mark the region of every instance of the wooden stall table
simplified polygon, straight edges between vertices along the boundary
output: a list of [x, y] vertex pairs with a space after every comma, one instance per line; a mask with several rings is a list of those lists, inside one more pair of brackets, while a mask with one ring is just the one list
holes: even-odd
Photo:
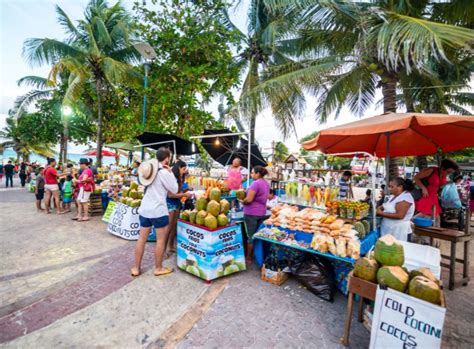
[[375, 301], [377, 289], [377, 284], [358, 278], [353, 276], [353, 272], [349, 273], [348, 288], [348, 300], [347, 311], [344, 329], [344, 334], [341, 339], [341, 343], [346, 346], [348, 345], [352, 318], [353, 305], [354, 299], [354, 295], [359, 295], [358, 314], [358, 321], [361, 322], [363, 321], [363, 315], [362, 317], [364, 299]]
[[[441, 254], [442, 258], [449, 260], [449, 263], [445, 263], [441, 262], [441, 266], [445, 267], [449, 269], [449, 289], [452, 290], [459, 285], [467, 285], [470, 280], [469, 275], [469, 257], [471, 234], [466, 231], [461, 231], [443, 228], [433, 227], [415, 227], [415, 234], [419, 236], [430, 237], [430, 244], [433, 246], [434, 239], [437, 239], [450, 242], [450, 255], [445, 255]], [[463, 264], [463, 275], [461, 280], [455, 281], [455, 270], [456, 262]], [[456, 249], [457, 243], [463, 243], [464, 250], [463, 253], [463, 259], [456, 258]]]

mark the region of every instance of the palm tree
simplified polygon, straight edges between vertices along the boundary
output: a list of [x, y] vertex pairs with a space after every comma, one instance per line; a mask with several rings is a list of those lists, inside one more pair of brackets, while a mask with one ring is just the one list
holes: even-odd
[[272, 161], [277, 162], [283, 162], [287, 159], [290, 154], [288, 147], [282, 142], [276, 142], [274, 145]]
[[92, 85], [95, 92], [97, 115], [97, 165], [101, 167], [103, 139], [102, 135], [103, 109], [102, 105], [105, 94], [113, 91], [115, 85], [125, 82], [138, 82], [139, 75], [130, 64], [138, 60], [139, 55], [132, 45], [133, 36], [130, 16], [119, 2], [109, 8], [107, 0], [91, 0], [86, 8], [83, 19], [75, 25], [60, 7], [56, 6], [58, 21], [68, 35], [68, 39], [64, 41], [49, 39], [32, 38], [27, 40], [24, 45], [24, 54], [28, 62], [33, 65], [52, 64], [49, 80], [56, 82], [60, 73], [65, 71], [69, 73], [68, 85], [64, 98], [64, 104], [69, 105], [75, 102], [87, 91], [88, 85]]
[[[460, 49], [467, 53], [473, 42], [474, 31], [450, 24], [430, 20], [429, 2], [393, 1], [382, 0], [367, 2], [361, 2], [326, 0], [268, 0], [270, 11], [285, 12], [291, 29], [287, 34], [293, 46], [298, 47], [299, 61], [268, 68], [265, 80], [252, 90], [248, 95], [258, 95], [262, 93], [272, 93], [284, 96], [295, 86], [317, 97], [318, 103], [316, 114], [320, 121], [325, 122], [334, 112], [337, 117], [343, 106], [347, 105], [354, 114], [361, 115], [373, 103], [378, 88], [382, 89], [384, 112], [395, 112], [397, 91], [402, 73], [409, 74], [416, 72], [425, 75], [433, 75], [431, 65], [433, 61], [450, 64], [445, 49], [450, 48]], [[393, 176], [398, 170], [396, 162], [392, 162]]]
[[45, 157], [50, 157], [54, 155], [54, 151], [51, 144], [38, 144], [31, 141], [26, 133], [21, 130], [17, 119], [11, 110], [6, 120], [6, 125], [4, 129], [0, 131], [0, 149], [11, 148], [16, 152], [18, 161], [21, 156], [24, 161], [29, 161], [29, 155], [32, 153]]
[[[244, 75], [241, 91], [241, 98], [259, 84], [262, 78], [262, 74], [268, 67], [292, 62], [291, 58], [284, 53], [284, 47], [278, 44], [279, 34], [285, 32], [286, 23], [283, 12], [279, 11], [270, 12], [264, 0], [251, 0], [248, 12], [248, 23], [247, 34], [243, 33], [231, 21], [227, 12], [223, 13], [223, 21], [232, 30], [238, 33], [244, 45], [242, 50], [235, 58], [235, 63], [240, 69], [242, 75]], [[255, 127], [258, 114], [267, 107], [271, 107], [276, 124], [286, 138], [294, 129], [294, 122], [299, 116], [305, 102], [303, 93], [298, 93], [296, 88], [291, 94], [285, 96], [268, 93], [256, 93], [240, 99], [236, 108], [226, 111], [236, 122], [239, 129], [243, 132], [243, 128], [239, 119], [239, 114], [249, 120], [251, 136], [251, 142], [255, 142]]]

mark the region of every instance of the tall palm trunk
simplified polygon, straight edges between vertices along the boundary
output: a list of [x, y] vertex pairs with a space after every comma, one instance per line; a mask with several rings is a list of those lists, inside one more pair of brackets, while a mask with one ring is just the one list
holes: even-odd
[[61, 134], [60, 140], [59, 143], [59, 160], [58, 158], [59, 163], [64, 163], [64, 144], [64, 134]]
[[96, 161], [96, 166], [101, 168], [102, 164], [102, 149], [103, 145], [102, 140], [102, 84], [101, 82], [98, 78], [96, 81], [97, 104], [97, 138]]
[[[384, 113], [391, 112], [396, 112], [396, 94], [397, 80], [395, 76], [389, 75], [387, 81], [382, 83], [383, 104], [384, 108]], [[390, 157], [389, 168], [389, 178], [395, 178], [399, 176], [399, 159], [397, 158]]]

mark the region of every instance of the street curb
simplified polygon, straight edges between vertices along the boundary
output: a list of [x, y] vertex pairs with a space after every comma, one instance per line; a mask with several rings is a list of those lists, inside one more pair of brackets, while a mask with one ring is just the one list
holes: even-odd
[[162, 336], [152, 343], [151, 343], [145, 348], [150, 349], [160, 348], [167, 349], [174, 349], [179, 343], [208, 310], [210, 306], [214, 303], [218, 296], [222, 293], [229, 283], [229, 278], [219, 279], [213, 282], [194, 305], [174, 323], [164, 331]]

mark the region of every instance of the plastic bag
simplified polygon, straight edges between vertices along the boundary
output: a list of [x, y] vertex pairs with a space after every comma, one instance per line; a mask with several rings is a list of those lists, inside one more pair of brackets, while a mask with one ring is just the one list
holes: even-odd
[[443, 187], [441, 194], [441, 203], [442, 207], [447, 208], [460, 208], [462, 207], [458, 192], [455, 184], [453, 183], [449, 183]]
[[294, 261], [290, 266], [291, 273], [296, 277], [296, 279], [306, 286], [311, 292], [322, 299], [332, 302], [334, 301], [334, 295], [336, 290], [336, 286], [334, 269], [331, 263], [323, 258], [319, 258], [316, 256], [312, 256], [307, 258]]

